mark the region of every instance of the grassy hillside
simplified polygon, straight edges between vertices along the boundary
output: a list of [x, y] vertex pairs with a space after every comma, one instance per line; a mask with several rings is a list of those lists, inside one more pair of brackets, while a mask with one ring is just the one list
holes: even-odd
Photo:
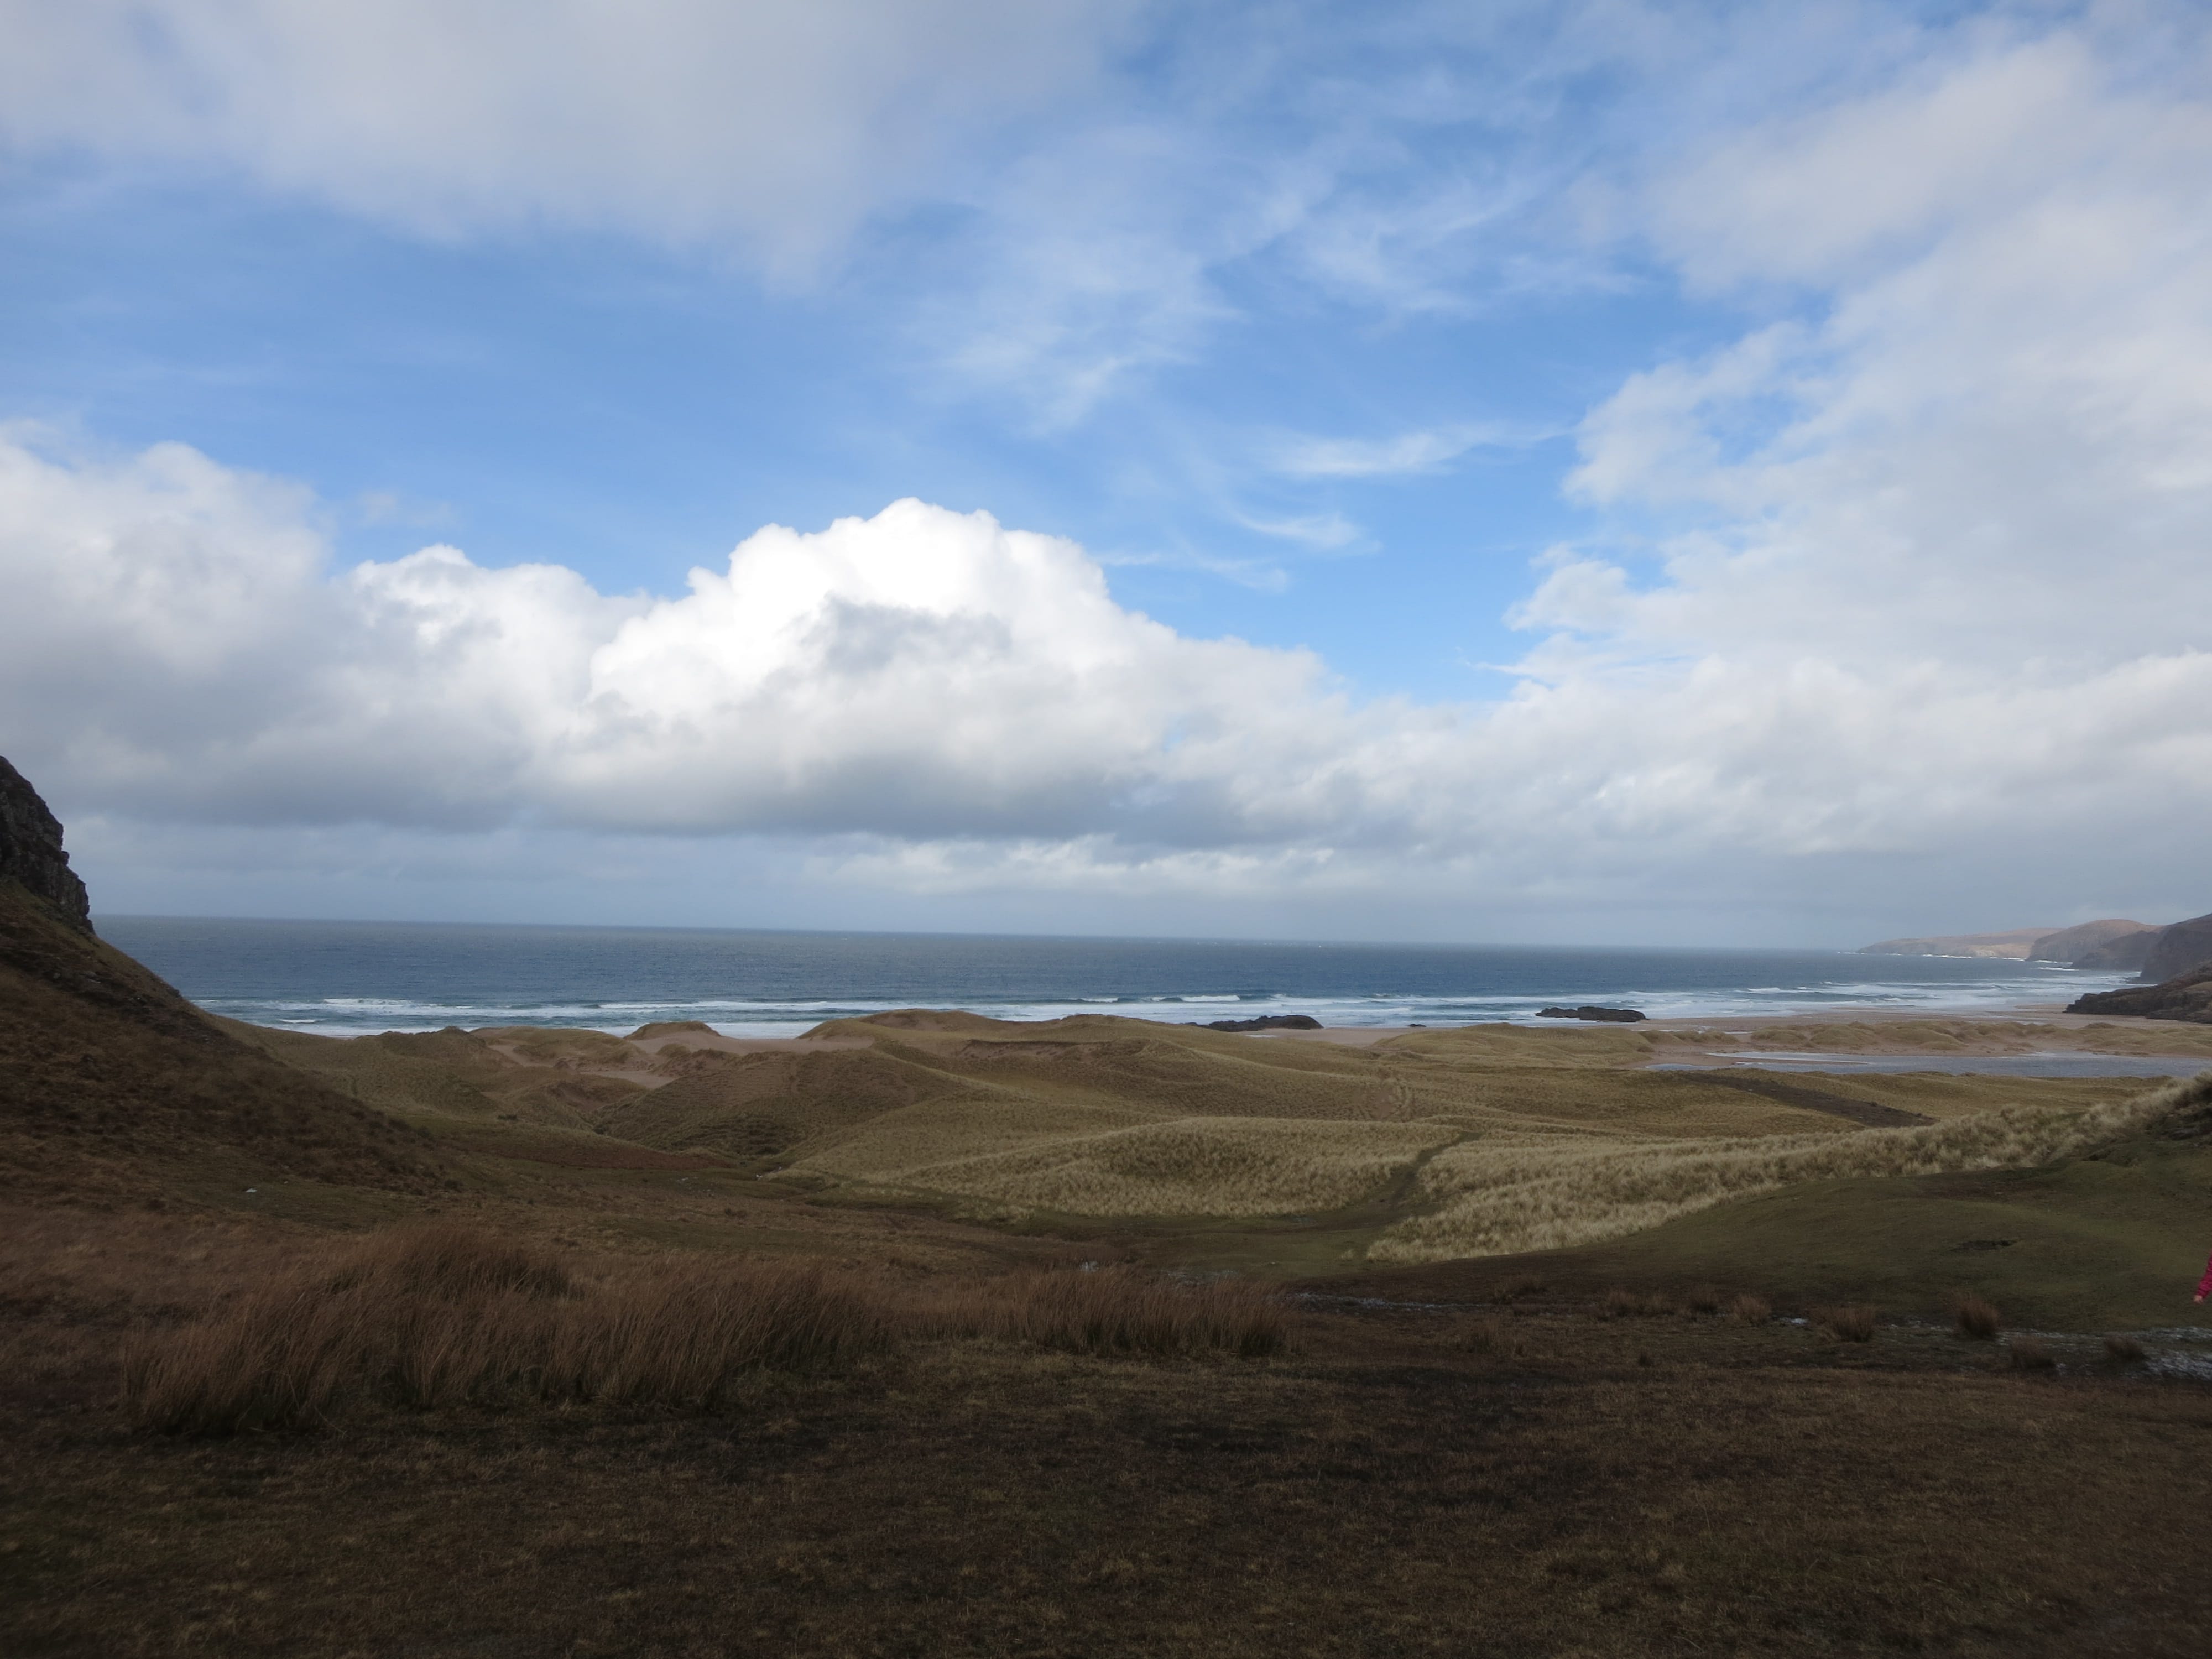
[[240, 1193], [279, 1177], [398, 1191], [425, 1190], [439, 1177], [424, 1139], [396, 1121], [222, 1030], [140, 964], [99, 940], [66, 927], [15, 884], [0, 881], [0, 1174], [10, 1195], [94, 1203], [171, 1201], [181, 1196]]
[[2179, 1110], [2066, 1156], [2025, 1166], [1923, 1175], [1809, 1180], [1699, 1211], [1631, 1235], [1566, 1249], [1361, 1273], [1352, 1286], [1368, 1293], [1408, 1300], [1490, 1301], [1535, 1280], [1550, 1297], [1595, 1297], [1614, 1285], [1685, 1297], [1694, 1288], [1758, 1291], [1793, 1312], [1840, 1301], [1870, 1301], [1889, 1315], [1944, 1321], [1956, 1296], [1969, 1292], [1993, 1301], [2010, 1324], [2069, 1330], [2158, 1328], [2208, 1322], [2189, 1297], [2212, 1246], [2212, 1108], [2201, 1085]]

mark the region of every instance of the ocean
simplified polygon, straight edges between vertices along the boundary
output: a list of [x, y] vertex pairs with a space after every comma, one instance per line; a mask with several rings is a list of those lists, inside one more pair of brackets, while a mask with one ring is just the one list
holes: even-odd
[[1839, 951], [1403, 945], [162, 918], [97, 917], [98, 931], [209, 1011], [246, 1022], [338, 1036], [493, 1025], [569, 1026], [623, 1033], [649, 1021], [696, 1019], [734, 1036], [793, 1036], [823, 1020], [913, 1006], [963, 1009], [1016, 1021], [1101, 1011], [1185, 1023], [1295, 1012], [1349, 1026], [1534, 1020], [1549, 1003], [1631, 1006], [1654, 1018], [1805, 1014], [1846, 1005], [1966, 1013], [2055, 1002], [2128, 982], [2129, 977], [1992, 960], [1863, 956]]

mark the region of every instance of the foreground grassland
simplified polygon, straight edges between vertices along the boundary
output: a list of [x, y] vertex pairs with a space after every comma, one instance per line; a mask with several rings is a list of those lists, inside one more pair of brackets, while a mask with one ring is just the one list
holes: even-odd
[[[1616, 1296], [1595, 1304], [1523, 1282], [1510, 1302], [1463, 1310], [1303, 1304], [1282, 1328], [1291, 1347], [1250, 1357], [1200, 1341], [1118, 1350], [1057, 1319], [943, 1325], [946, 1280], [924, 1274], [885, 1282], [868, 1340], [733, 1369], [712, 1401], [639, 1389], [538, 1399], [529, 1376], [480, 1393], [331, 1392], [301, 1425], [230, 1436], [150, 1431], [132, 1418], [131, 1344], [189, 1343], [307, 1265], [352, 1259], [379, 1297], [413, 1273], [426, 1309], [495, 1293], [560, 1309], [573, 1282], [693, 1271], [678, 1260], [514, 1250], [521, 1267], [434, 1283], [409, 1243], [334, 1247], [267, 1222], [47, 1213], [8, 1217], [44, 1265], [11, 1267], [0, 1340], [0, 1644], [9, 1655], [699, 1654], [1702, 1654], [2192, 1655], [2203, 1651], [2202, 1549], [2212, 1482], [2212, 1394], [2108, 1358], [2094, 1342], [2058, 1346], [2061, 1373], [2021, 1339], [1978, 1343], [1941, 1329], [1879, 1324], [1868, 1341], [1715, 1311], [1715, 1297]], [[975, 1284], [1086, 1282], [1069, 1268]]]
[[1715, 1052], [2194, 1051], [2192, 1031], [1942, 1022], [1744, 1032], [1419, 1030], [1363, 1048], [1093, 1018], [1022, 1027], [922, 1012], [835, 1025], [804, 1042], [745, 1048], [701, 1030], [453, 1032], [338, 1042], [210, 1024], [96, 941], [50, 933], [0, 908], [0, 1653], [13, 1655], [1446, 1654], [2201, 1654], [2212, 1401], [2189, 1300], [2212, 1210], [2212, 1091], [2110, 1080], [1650, 1070]]

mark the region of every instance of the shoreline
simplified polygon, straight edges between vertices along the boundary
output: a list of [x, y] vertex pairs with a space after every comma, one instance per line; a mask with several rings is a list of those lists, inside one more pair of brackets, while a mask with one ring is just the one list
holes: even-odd
[[[2062, 1003], [2023, 1002], [2002, 1007], [1902, 1008], [1869, 1004], [1837, 1006], [1808, 1012], [1713, 1017], [1662, 1017], [1630, 1023], [1565, 1020], [1474, 1021], [1453, 1024], [1335, 1025], [1228, 1034], [1257, 1041], [1367, 1048], [1418, 1032], [1505, 1028], [1528, 1033], [1631, 1032], [1662, 1039], [1661, 1050], [1628, 1066], [1646, 1069], [1717, 1069], [1760, 1066], [1806, 1070], [1814, 1061], [1832, 1060], [1842, 1069], [1871, 1069], [1914, 1057], [1927, 1060], [1930, 1070], [1956, 1070], [1962, 1060], [1990, 1060], [2010, 1070], [2042, 1057], [2073, 1069], [2108, 1060], [2123, 1076], [2135, 1066], [2172, 1061], [2174, 1071], [2142, 1075], [2192, 1075], [2212, 1067], [2212, 1027], [2167, 1020], [2118, 1020], [2067, 1013]], [[734, 1055], [817, 1053], [866, 1048], [870, 1041], [858, 1036], [739, 1036], [708, 1031], [665, 1031], [638, 1039], [611, 1032], [651, 1057], [672, 1046]], [[499, 1032], [510, 1042], [522, 1032], [600, 1030], [584, 1026], [480, 1026], [471, 1032]], [[1802, 1047], [1761, 1051], [1758, 1042], [1778, 1031], [1802, 1032]], [[324, 1033], [280, 1025], [259, 1028], [348, 1042], [384, 1032]], [[1845, 1043], [1819, 1040], [1823, 1029], [1844, 1028], [1862, 1034]], [[1917, 1028], [1886, 1042], [1877, 1028]], [[1156, 1022], [1171, 1029], [1206, 1029], [1193, 1022]], [[2116, 1036], [2084, 1042], [2079, 1033], [2111, 1032]], [[1931, 1045], [1925, 1028], [1941, 1026], [1941, 1042]], [[1056, 1020], [1006, 1022], [1048, 1029]]]

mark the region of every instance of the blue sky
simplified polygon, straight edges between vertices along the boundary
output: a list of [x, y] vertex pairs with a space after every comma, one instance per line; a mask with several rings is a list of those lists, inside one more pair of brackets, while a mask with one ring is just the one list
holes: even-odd
[[96, 0], [2, 11], [21, 50], [0, 79], [0, 382], [7, 579], [22, 634], [0, 679], [0, 741], [58, 805], [108, 909], [1700, 943], [1850, 943], [1857, 934], [2205, 908], [2194, 841], [2154, 823], [2085, 868], [2116, 791], [2185, 815], [2203, 796], [2208, 407], [2208, 38], [2189, 5], [1425, 5], [836, 4], [289, 7], [270, 0]]

